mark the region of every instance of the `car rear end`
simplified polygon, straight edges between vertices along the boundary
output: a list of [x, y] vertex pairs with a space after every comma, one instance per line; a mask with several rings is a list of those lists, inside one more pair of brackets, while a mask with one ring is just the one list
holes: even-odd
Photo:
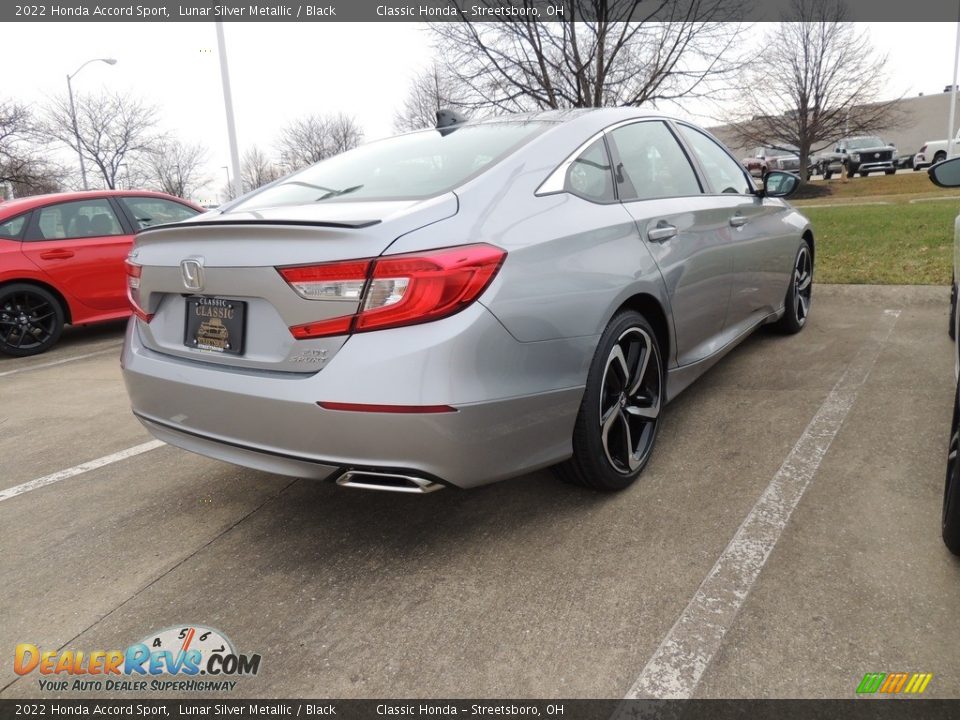
[[[439, 231], [458, 213], [458, 198], [452, 191], [426, 198], [285, 205], [206, 216], [197, 222], [153, 229], [140, 235], [128, 263], [128, 287], [135, 316], [128, 328], [122, 359], [124, 376], [134, 413], [155, 436], [171, 444], [215, 458], [271, 472], [380, 489], [425, 493], [448, 484], [466, 487], [519, 474], [556, 461], [560, 448], [543, 446], [544, 434], [569, 439], [570, 409], [579, 402], [570, 392], [521, 395], [505, 385], [511, 362], [524, 365], [524, 348], [479, 301], [506, 259], [506, 252], [490, 243], [464, 241], [462, 232]], [[408, 252], [391, 253], [390, 246], [402, 236]], [[408, 251], [420, 232], [422, 250]]]

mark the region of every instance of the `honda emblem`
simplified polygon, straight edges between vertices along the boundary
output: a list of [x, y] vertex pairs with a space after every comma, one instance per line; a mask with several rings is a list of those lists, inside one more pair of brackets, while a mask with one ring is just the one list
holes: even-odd
[[202, 290], [204, 285], [203, 262], [203, 257], [193, 257], [182, 260], [180, 264], [181, 274], [184, 287], [188, 290], [197, 292]]

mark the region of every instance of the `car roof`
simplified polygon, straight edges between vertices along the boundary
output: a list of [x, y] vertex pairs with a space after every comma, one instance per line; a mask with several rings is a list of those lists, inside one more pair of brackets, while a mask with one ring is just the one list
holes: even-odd
[[650, 117], [669, 117], [660, 112], [631, 107], [604, 107], [602, 108], [583, 108], [553, 109], [519, 113], [506, 114], [482, 118], [469, 118], [463, 125], [491, 124], [503, 122], [533, 122], [564, 123], [588, 118], [605, 125], [628, 119]]
[[54, 203], [80, 200], [88, 198], [92, 199], [123, 196], [130, 197], [151, 197], [171, 200], [185, 204], [202, 212], [202, 208], [197, 207], [194, 203], [165, 193], [139, 190], [93, 190], [91, 191], [82, 191], [55, 193], [22, 197], [0, 202], [0, 218], [5, 218], [40, 207]]

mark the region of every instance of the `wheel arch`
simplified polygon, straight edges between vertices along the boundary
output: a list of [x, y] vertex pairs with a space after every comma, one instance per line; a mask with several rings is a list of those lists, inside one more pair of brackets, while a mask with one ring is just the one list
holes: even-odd
[[815, 268], [816, 251], [814, 235], [811, 229], [809, 227], [802, 233], [802, 239], [806, 241], [810, 248], [811, 256], [811, 260]]
[[660, 346], [661, 358], [664, 368], [668, 367], [673, 345], [671, 328], [666, 312], [659, 299], [648, 293], [642, 292], [633, 295], [625, 300], [615, 311], [614, 315], [623, 310], [630, 309], [641, 313], [650, 323], [657, 337], [657, 341]]
[[0, 282], [0, 289], [13, 284], [23, 284], [36, 286], [50, 292], [59, 303], [63, 311], [65, 324], [71, 324], [73, 314], [70, 305], [65, 296], [54, 286], [43, 281], [32, 278], [14, 278]]

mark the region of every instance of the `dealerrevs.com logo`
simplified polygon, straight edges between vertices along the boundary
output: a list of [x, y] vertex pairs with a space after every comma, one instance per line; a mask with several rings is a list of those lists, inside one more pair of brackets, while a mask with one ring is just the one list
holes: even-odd
[[218, 630], [204, 626], [184, 624], [156, 632], [122, 650], [43, 650], [34, 644], [20, 643], [15, 647], [14, 670], [20, 676], [37, 674], [40, 689], [46, 691], [109, 691], [132, 692], [157, 691], [232, 691], [237, 684], [236, 677], [258, 675], [262, 657], [258, 654], [243, 654], [236, 652], [232, 643]]

